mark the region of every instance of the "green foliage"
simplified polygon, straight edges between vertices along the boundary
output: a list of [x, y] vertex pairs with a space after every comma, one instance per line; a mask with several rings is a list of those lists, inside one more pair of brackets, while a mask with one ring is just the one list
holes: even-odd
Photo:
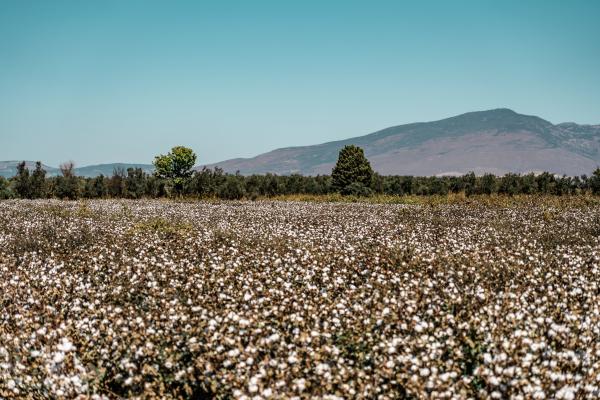
[[9, 187], [9, 183], [4, 177], [0, 176], [0, 199], [7, 199], [12, 198], [13, 194], [10, 190]]
[[79, 186], [80, 180], [74, 175], [74, 164], [71, 162], [61, 164], [60, 168], [62, 176], [56, 178], [55, 194], [57, 198], [73, 200], [78, 198], [80, 194], [80, 190]]
[[127, 197], [137, 199], [143, 197], [145, 190], [145, 174], [141, 168], [127, 168], [127, 177], [125, 182]]
[[477, 194], [477, 178], [474, 173], [475, 172], [469, 172], [469, 173], [463, 176], [462, 189], [464, 189], [466, 195], [469, 196], [476, 194]]
[[108, 183], [108, 193], [113, 197], [125, 197], [126, 191], [126, 180], [125, 171], [121, 168], [115, 168], [113, 171], [113, 175]]
[[164, 197], [167, 195], [166, 183], [164, 179], [162, 179], [152, 176], [145, 175], [144, 191], [144, 195], [151, 198]]
[[12, 179], [12, 183], [15, 194], [20, 198], [33, 199], [46, 197], [46, 177], [45, 179], [46, 172], [42, 167], [41, 161], [36, 162], [36, 167], [31, 175], [24, 160], [17, 165], [17, 174]]
[[480, 193], [483, 194], [490, 195], [496, 192], [496, 177], [492, 174], [486, 174], [481, 178], [480, 187]]
[[231, 200], [236, 200], [241, 199], [245, 196], [245, 191], [243, 182], [243, 178], [238, 174], [228, 176], [225, 182], [219, 189], [218, 193], [219, 197], [224, 199]]
[[32, 197], [31, 195], [30, 176], [29, 171], [24, 160], [17, 165], [17, 173], [12, 179], [13, 185], [13, 189], [17, 196], [21, 198], [28, 199]]
[[499, 187], [499, 193], [510, 195], [510, 196], [518, 194], [520, 190], [520, 184], [519, 175], [510, 173], [507, 174], [501, 179]]
[[324, 195], [328, 199], [344, 201], [360, 201], [363, 196], [387, 196], [393, 199], [399, 196], [426, 196], [443, 197], [453, 193], [460, 196], [503, 195], [513, 196], [524, 195], [551, 195], [558, 196], [588, 194], [600, 195], [600, 168], [590, 176], [572, 177], [558, 177], [549, 173], [520, 175], [511, 173], [503, 176], [488, 174], [477, 176], [472, 172], [462, 176], [421, 177], [417, 176], [384, 176], [373, 173], [370, 180], [352, 181], [341, 189], [334, 185], [334, 177], [329, 175], [307, 176], [296, 174], [281, 176], [271, 174], [244, 176], [240, 174], [228, 174], [219, 168], [197, 171], [175, 188], [172, 180], [154, 175], [148, 175], [138, 168], [115, 169], [111, 177], [100, 176], [92, 178], [74, 176], [72, 162], [61, 166], [62, 176], [46, 178], [40, 162], [30, 175], [25, 164], [21, 162], [17, 175], [9, 180], [0, 179], [0, 199], [13, 198], [38, 198], [51, 197], [73, 199], [82, 198], [155, 198], [168, 197], [173, 194], [194, 198], [244, 199], [306, 197]]
[[181, 194], [185, 184], [192, 175], [192, 169], [196, 161], [196, 156], [192, 149], [181, 146], [172, 147], [171, 151], [166, 155], [162, 155], [156, 156], [154, 161], [155, 175], [159, 178], [167, 179], [172, 182], [174, 189], [177, 194]]
[[186, 188], [186, 194], [195, 195], [201, 197], [216, 197], [219, 189], [226, 181], [226, 175], [221, 168], [209, 169], [205, 167], [200, 171], [198, 171], [194, 174]]
[[92, 179], [91, 179], [93, 191], [93, 197], [95, 197], [102, 198], [107, 196], [108, 190], [106, 182], [106, 178], [102, 175], [99, 176]]
[[590, 188], [593, 194], [600, 194], [600, 168], [597, 168], [593, 173], [592, 178], [591, 176], [589, 180], [590, 182]]
[[30, 189], [32, 198], [42, 198], [46, 197], [46, 181], [45, 177], [47, 172], [44, 170], [40, 161], [37, 161], [35, 169], [31, 175], [30, 182]]
[[369, 196], [373, 194], [373, 190], [370, 188], [359, 182], [354, 182], [344, 188], [343, 193], [344, 195], [359, 196]]
[[332, 172], [332, 185], [335, 190], [343, 194], [351, 194], [349, 190], [357, 190], [358, 186], [349, 187], [353, 184], [359, 184], [366, 188], [370, 187], [373, 179], [373, 171], [369, 162], [364, 155], [363, 149], [353, 145], [347, 145], [339, 153], [338, 160]]

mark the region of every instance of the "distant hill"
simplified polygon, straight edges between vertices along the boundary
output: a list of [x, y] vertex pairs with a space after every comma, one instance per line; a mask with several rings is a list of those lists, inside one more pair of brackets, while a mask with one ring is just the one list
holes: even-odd
[[[101, 175], [108, 176], [112, 176], [115, 169], [122, 169], [125, 171], [129, 168], [140, 168], [147, 173], [152, 173], [154, 169], [153, 165], [149, 164], [114, 163], [103, 164], [79, 167], [75, 168], [75, 174], [79, 176], [88, 177], [95, 177]], [[0, 176], [7, 178], [14, 176], [16, 173], [16, 166], [20, 161], [0, 161]], [[59, 175], [60, 171], [57, 167], [53, 167], [43, 164], [47, 177]], [[31, 171], [35, 168], [35, 161], [26, 161], [27, 168]]]
[[[16, 161], [15, 159], [10, 161], [0, 161], [0, 176], [7, 178], [11, 177], [16, 175], [18, 162], [19, 164], [23, 160]], [[59, 171], [58, 168], [52, 167], [42, 164], [43, 168], [47, 171], [47, 176], [53, 176], [60, 172]], [[31, 172], [35, 167], [36, 161], [26, 161], [26, 166]]]
[[140, 164], [118, 163], [113, 163], [109, 164], [102, 164], [80, 167], [75, 169], [76, 174], [79, 176], [89, 177], [93, 177], [101, 175], [108, 176], [112, 176], [115, 169], [121, 169], [126, 172], [128, 168], [141, 168], [144, 172], [149, 173], [153, 173], [154, 169], [154, 166], [150, 164]]
[[423, 176], [464, 174], [470, 171], [480, 174], [488, 172], [501, 175], [510, 172], [522, 173], [548, 171], [557, 174], [578, 175], [591, 173], [600, 163], [600, 125], [580, 125], [573, 123], [563, 123], [556, 125], [538, 117], [519, 114], [507, 108], [468, 113], [437, 121], [415, 123], [391, 127], [364, 136], [309, 146], [282, 148], [250, 158], [239, 158], [208, 165], [212, 167], [218, 166], [228, 172], [240, 171], [244, 175], [269, 173], [284, 174], [300, 173], [306, 175], [329, 174], [337, 158], [339, 150], [345, 145], [353, 144], [363, 147], [374, 169], [382, 174], [417, 175]]

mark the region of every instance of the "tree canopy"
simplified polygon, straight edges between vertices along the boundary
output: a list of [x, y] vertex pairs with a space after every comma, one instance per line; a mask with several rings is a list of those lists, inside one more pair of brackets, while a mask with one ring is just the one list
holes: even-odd
[[196, 161], [196, 156], [192, 149], [182, 146], [174, 146], [167, 155], [162, 155], [156, 156], [153, 164], [156, 170], [155, 173], [157, 177], [169, 179], [190, 177], [192, 174], [192, 169]]
[[196, 161], [196, 155], [192, 149], [182, 146], [174, 146], [167, 155], [162, 155], [156, 156], [153, 163], [155, 168], [155, 175], [159, 178], [172, 180], [176, 192], [180, 193], [183, 188], [184, 181], [191, 177], [193, 172], [192, 169]]
[[332, 172], [332, 184], [334, 189], [344, 194], [368, 194], [373, 178], [373, 171], [369, 162], [365, 156], [362, 148], [352, 145], [347, 145], [339, 152], [339, 156], [336, 164]]

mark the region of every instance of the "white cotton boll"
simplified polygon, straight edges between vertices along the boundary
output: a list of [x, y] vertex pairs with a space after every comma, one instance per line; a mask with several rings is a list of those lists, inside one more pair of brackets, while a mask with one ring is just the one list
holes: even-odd
[[575, 398], [576, 389], [572, 387], [568, 386], [566, 386], [562, 388], [556, 393], [556, 398], [560, 399], [569, 400], [574, 400]]
[[500, 379], [495, 376], [491, 376], [488, 381], [491, 385], [496, 386], [500, 385], [501, 382]]
[[545, 399], [546, 397], [544, 392], [540, 390], [538, 390], [533, 393], [533, 398], [539, 400]]
[[306, 383], [305, 379], [297, 379], [294, 381], [296, 388], [299, 390], [297, 391], [303, 392], [306, 388]]
[[54, 354], [53, 359], [52, 359], [54, 363], [62, 363], [65, 357], [65, 354], [61, 352], [57, 352], [55, 353]]
[[243, 318], [238, 321], [238, 325], [243, 328], [246, 327], [248, 327], [250, 325], [250, 321], [246, 319]]
[[57, 347], [57, 349], [61, 351], [66, 353], [72, 351], [73, 351], [76, 349], [75, 347], [68, 338], [63, 338], [61, 342]]

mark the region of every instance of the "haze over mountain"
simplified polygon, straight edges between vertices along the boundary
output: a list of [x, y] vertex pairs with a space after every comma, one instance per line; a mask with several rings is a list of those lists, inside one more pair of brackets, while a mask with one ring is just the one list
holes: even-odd
[[[74, 169], [76, 175], [86, 177], [93, 177], [101, 175], [108, 176], [112, 176], [115, 169], [121, 169], [126, 172], [127, 168], [141, 168], [147, 173], [151, 173], [155, 168], [150, 164], [111, 163], [107, 164], [102, 164], [78, 167]], [[16, 173], [17, 164], [22, 161], [13, 160], [11, 161], [0, 161], [0, 176], [7, 178], [14, 176]], [[55, 176], [60, 174], [59, 168], [42, 164], [44, 169], [46, 170], [46, 177]], [[35, 162], [27, 160], [26, 163], [27, 168], [32, 172], [35, 167]]]
[[472, 171], [478, 174], [490, 173], [501, 175], [510, 172], [522, 173], [548, 171], [557, 174], [575, 175], [590, 174], [600, 163], [600, 125], [579, 125], [575, 123], [562, 123], [555, 125], [539, 117], [519, 114], [509, 109], [502, 108], [486, 111], [472, 112], [432, 122], [422, 122], [390, 127], [364, 136], [309, 146], [281, 148], [250, 158], [237, 158], [209, 165], [232, 173], [238, 171], [244, 175], [269, 173], [282, 174], [300, 173], [306, 175], [329, 174], [336, 161], [339, 151], [343, 146], [353, 144], [363, 148], [374, 169], [383, 175], [458, 175]]

